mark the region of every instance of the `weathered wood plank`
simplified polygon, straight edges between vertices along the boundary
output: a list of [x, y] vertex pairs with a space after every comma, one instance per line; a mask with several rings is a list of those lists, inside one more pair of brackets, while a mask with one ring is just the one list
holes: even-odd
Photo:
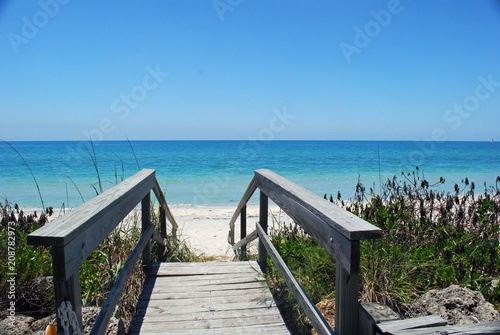
[[[161, 206], [162, 210], [171, 224], [175, 234], [178, 228], [178, 225], [174, 217], [171, 212], [167, 202], [159, 184], [156, 178], [155, 177], [155, 182], [153, 188], [154, 193]], [[162, 236], [166, 236], [166, 227], [161, 226], [161, 233], [165, 235]]]
[[154, 182], [155, 176], [155, 171], [145, 169], [83, 205], [28, 235], [28, 243], [40, 245], [52, 245], [58, 248], [58, 262], [53, 264], [54, 276], [63, 279], [67, 279], [74, 273], [78, 271], [80, 266], [98, 246], [104, 239], [144, 197], [148, 193]]
[[[236, 283], [249, 283], [259, 281], [265, 281], [264, 277], [257, 273], [247, 272], [239, 272], [230, 275], [226, 274], [191, 275], [174, 277], [171, 276], [157, 277], [154, 283], [155, 289], [168, 289], [179, 285], [179, 284], [203, 286]], [[150, 285], [146, 280], [145, 287]]]
[[[324, 220], [309, 209], [305, 207], [303, 203], [292, 197], [285, 196], [282, 189], [274, 186], [271, 182], [265, 179], [261, 180], [257, 178], [258, 181], [266, 184], [265, 190], [273, 201], [279, 206], [298, 224], [324, 248], [350, 273], [358, 273], [360, 264], [359, 253], [356, 253], [350, 240], [331, 225], [327, 224]], [[325, 199], [320, 198], [323, 203]]]
[[[155, 171], [150, 169], [144, 169], [98, 196], [90, 200], [73, 210], [49, 223], [32, 233], [28, 237], [28, 243], [33, 245], [58, 246], [64, 246], [91, 227], [104, 221], [104, 216], [110, 217], [109, 212], [111, 208], [120, 207], [112, 213], [116, 215], [112, 221], [118, 223], [143, 199], [146, 194], [153, 187], [155, 178]], [[126, 198], [131, 195], [135, 201]], [[125, 199], [129, 200], [124, 203]]]
[[[216, 297], [233, 296], [240, 297], [244, 289], [245, 294], [253, 295], [259, 293], [261, 293], [263, 289], [268, 289], [260, 283], [256, 282], [257, 283], [247, 283], [247, 285], [237, 284], [241, 287], [232, 287], [229, 289], [222, 290], [215, 286], [214, 289], [203, 291], [194, 290], [188, 291], [179, 291], [159, 292], [155, 290], [155, 295], [148, 299], [140, 296], [139, 300], [151, 301], [152, 300], [161, 300], [163, 301], [168, 300], [193, 299], [209, 297]], [[229, 288], [229, 285], [226, 286]]]
[[255, 308], [253, 309], [240, 309], [220, 311], [213, 311], [201, 312], [194, 314], [187, 313], [183, 314], [177, 313], [167, 313], [155, 314], [150, 311], [149, 315], [136, 313], [135, 318], [141, 317], [143, 321], [151, 322], [151, 323], [175, 321], [183, 321], [206, 320], [224, 319], [237, 318], [242, 318], [249, 317], [258, 318], [261, 316], [268, 315], [268, 312], [266, 308]]
[[[143, 235], [147, 229], [151, 226], [151, 198], [150, 196], [151, 192], [148, 192], [141, 202], [141, 213], [142, 231]], [[143, 266], [149, 267], [152, 263], [151, 246], [151, 235], [145, 243], [142, 252], [142, 262]], [[152, 236], [152, 230], [151, 233]]]
[[[259, 221], [259, 226], [266, 235], [267, 237], [268, 225], [268, 196], [262, 191], [260, 191], [260, 198]], [[258, 263], [261, 269], [264, 274], [267, 270], [267, 250], [261, 237], [258, 244]]]
[[[192, 320], [152, 322], [145, 323], [140, 327], [136, 327], [142, 331], [168, 329], [168, 331], [182, 330], [187, 328], [192, 329], [210, 329], [225, 328], [245, 326], [279, 325], [283, 325], [283, 322], [280, 315], [273, 314], [275, 315], [262, 315], [258, 318], [252, 317], [242, 317], [240, 316], [232, 318], [208, 319], [194, 319]], [[134, 330], [135, 326], [131, 328]]]
[[263, 300], [256, 303], [250, 303], [245, 301], [223, 304], [216, 304], [198, 305], [200, 304], [189, 305], [171, 306], [171, 301], [167, 301], [161, 302], [152, 298], [149, 305], [139, 303], [137, 307], [137, 315], [147, 315], [151, 314], [156, 315], [175, 314], [190, 314], [204, 312], [231, 311], [247, 309], [266, 309], [273, 313], [272, 309], [276, 308], [273, 300]]
[[[240, 242], [245, 239], [245, 238], [247, 234], [247, 206], [245, 205], [241, 208], [240, 217]], [[248, 242], [246, 243], [241, 245], [241, 251], [239, 257], [241, 257], [241, 260], [245, 260], [247, 257], [247, 250], [246, 245]], [[233, 246], [233, 250], [238, 250], [238, 248], [235, 249]]]
[[[263, 283], [259, 282], [251, 283], [246, 282], [244, 283], [233, 283], [229, 284], [209, 285], [200, 285], [195, 289], [199, 292], [227, 291], [228, 290], [241, 290], [242, 292], [247, 289], [262, 288]], [[170, 290], [172, 293], [176, 293], [183, 292], [182, 286], [172, 286]]]
[[[267, 169], [262, 169], [255, 171], [256, 186], [263, 191], [274, 201], [285, 198], [292, 199], [311, 212], [327, 225], [329, 225], [350, 240], [354, 240], [377, 239], [382, 237], [382, 230], [365, 221], [351, 213], [333, 204], [326, 201], [322, 198], [306, 189], [297, 185], [285, 178]], [[304, 229], [308, 230], [307, 225]]]
[[[246, 297], [240, 296], [212, 297], [208, 297], [192, 299], [171, 299], [167, 301], [158, 299], [140, 300], [137, 304], [137, 309], [145, 308], [149, 309], [155, 307], [159, 307], [168, 306], [168, 308], [180, 309], [186, 306], [188, 310], [197, 311], [213, 311], [235, 309], [230, 306], [246, 306], [256, 308], [270, 308], [275, 306], [275, 305], [272, 295], [262, 292], [254, 292]], [[246, 295], [247, 295], [247, 291], [240, 291]]]
[[438, 315], [429, 315], [427, 316], [419, 317], [402, 320], [398, 320], [379, 323], [375, 326], [383, 333], [391, 333], [395, 331], [427, 327], [444, 326], [448, 323]]
[[[156, 277], [156, 280], [163, 281], [166, 283], [175, 283], [176, 281], [180, 281], [184, 282], [189, 281], [205, 281], [223, 279], [229, 279], [233, 280], [238, 277], [250, 279], [255, 280], [255, 278], [264, 279], [264, 276], [259, 272], [252, 268], [243, 269], [239, 268], [232, 272], [230, 268], [213, 273], [208, 273], [204, 267], [201, 271], [205, 270], [203, 274], [193, 274], [192, 271], [194, 269], [184, 269], [182, 272], [180, 271], [174, 276], [170, 270], [167, 276], [162, 268]], [[206, 266], [200, 265], [200, 268]], [[228, 276], [229, 273], [232, 276]]]
[[478, 335], [485, 334], [496, 335], [500, 335], [500, 321], [494, 321], [494, 322], [465, 325], [441, 326], [429, 328], [410, 329], [406, 330], [395, 331], [387, 334], [400, 335], [468, 335]]
[[152, 272], [157, 276], [168, 276], [191, 275], [225, 274], [238, 273], [259, 273], [259, 268], [256, 262], [249, 262], [251, 266], [231, 265], [233, 264], [246, 263], [244, 262], [212, 262], [210, 263], [162, 263], [159, 265], [152, 265]]
[[244, 247], [249, 243], [257, 238], [257, 233], [258, 232], [254, 231], [253, 232], [247, 235], [242, 239], [231, 247], [235, 251], [236, 251], [241, 248], [243, 254], [243, 247]]
[[[251, 326], [233, 327], [213, 329], [188, 329], [172, 331], [167, 332], [170, 335], [224, 335], [230, 334], [233, 335], [250, 335], [261, 334], [284, 335], [289, 335], [290, 333], [286, 328], [284, 329], [282, 325], [262, 325], [260, 326]], [[128, 334], [130, 335], [165, 335], [165, 329], [159, 329], [161, 330], [137, 331], [133, 331]]]
[[257, 222], [256, 227], [260, 240], [268, 251], [275, 265], [283, 276], [287, 285], [293, 293], [297, 301], [309, 319], [313, 326], [320, 335], [327, 334], [333, 334], [333, 331], [321, 313], [312, 302], [301, 286], [295, 278], [269, 239], [266, 233]]
[[[185, 263], [153, 265], [146, 282], [137, 306], [137, 311], [133, 320], [130, 334], [167, 333], [204, 334], [207, 329], [218, 334], [241, 334], [260, 333], [267, 330], [275, 334], [289, 334], [256, 262], [252, 261], [231, 263], [224, 262], [206, 263]], [[162, 272], [164, 276], [155, 276]]]
[[229, 223], [230, 229], [228, 236], [228, 243], [232, 245], [235, 243], [235, 227], [234, 225], [238, 217], [239, 215], [240, 217], [241, 210], [248, 202], [256, 190], [257, 188], [255, 178], [254, 176], [249, 184], [246, 190], [235, 211]]
[[[75, 311], [80, 329], [83, 330], [82, 314], [82, 310], [81, 293], [79, 279], [79, 275], [80, 274], [76, 273], [67, 280], [60, 280], [55, 277], [54, 276], [55, 299], [55, 311], [59, 308], [63, 302], [69, 301], [72, 305], [74, 311]], [[62, 321], [58, 316], [57, 319], [57, 330], [59, 334], [64, 332]], [[52, 248], [53, 257], [54, 259], [54, 251], [55, 247]]]
[[352, 242], [332, 227], [326, 224], [319, 218], [299, 203], [290, 198], [276, 198], [275, 202], [297, 223], [312, 237], [333, 257], [350, 273], [359, 273], [360, 265], [360, 256], [356, 249], [353, 249], [354, 246]]
[[[358, 301], [359, 281], [359, 273], [353, 273], [349, 274], [342, 266], [336, 266], [336, 270], [335, 311], [335, 328], [338, 333], [344, 335], [359, 335], [359, 305]], [[357, 243], [357, 248], [359, 248], [359, 241], [352, 241], [353, 244]]]

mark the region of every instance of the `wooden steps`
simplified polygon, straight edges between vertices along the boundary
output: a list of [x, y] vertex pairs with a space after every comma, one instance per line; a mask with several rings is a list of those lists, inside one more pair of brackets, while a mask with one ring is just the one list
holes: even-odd
[[290, 334], [286, 327], [262, 274], [256, 262], [216, 262], [212, 263], [163, 263], [154, 265], [146, 278], [145, 285], [137, 306], [137, 310], [131, 325], [129, 334], [256, 334], [262, 333], [277, 334]]

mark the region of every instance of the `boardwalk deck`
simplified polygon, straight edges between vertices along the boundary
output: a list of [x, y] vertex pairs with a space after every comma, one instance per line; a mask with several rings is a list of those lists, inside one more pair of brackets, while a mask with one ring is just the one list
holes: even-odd
[[290, 334], [286, 327], [256, 262], [216, 262], [212, 263], [163, 263], [154, 265], [146, 278], [144, 289], [139, 299], [137, 310], [130, 329], [130, 335], [141, 334], [252, 334], [266, 333], [273, 334]]

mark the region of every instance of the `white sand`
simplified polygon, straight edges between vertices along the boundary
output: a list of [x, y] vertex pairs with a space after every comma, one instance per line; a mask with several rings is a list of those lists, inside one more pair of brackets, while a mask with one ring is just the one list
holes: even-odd
[[[178, 234], [180, 238], [187, 242], [191, 250], [198, 254], [209, 257], [213, 257], [217, 260], [226, 260], [230, 261], [235, 255], [228, 242], [228, 236], [230, 228], [229, 223], [236, 209], [237, 205], [232, 206], [210, 206], [170, 205], [170, 210], [179, 226]], [[271, 202], [269, 204], [269, 211], [268, 224], [271, 229], [278, 222], [290, 224], [292, 221], [278, 206]], [[255, 225], [259, 220], [259, 205], [247, 205], [247, 235], [255, 230]], [[129, 224], [140, 224], [140, 207], [136, 207], [128, 216], [129, 219], [123, 220]], [[240, 217], [235, 221], [235, 242], [240, 241]], [[64, 214], [58, 211], [49, 217], [49, 222]], [[255, 240], [249, 247], [249, 251], [257, 253]], [[34, 210], [25, 210], [25, 214], [32, 214]], [[70, 211], [75, 209], [67, 209], [66, 214]], [[36, 212], [40, 213], [39, 208]]]
[[[179, 226], [180, 237], [188, 242], [192, 250], [206, 256], [212, 256], [219, 260], [229, 260], [234, 257], [234, 253], [230, 248], [228, 241], [229, 223], [233, 214], [237, 206], [217, 206], [209, 207], [173, 205], [170, 209]], [[247, 206], [247, 235], [255, 230], [255, 225], [259, 220], [259, 205]], [[273, 226], [273, 220], [277, 220], [289, 224], [291, 220], [278, 206], [269, 206], [269, 227]], [[238, 218], [235, 223], [235, 242], [239, 241], [240, 233], [240, 219]]]

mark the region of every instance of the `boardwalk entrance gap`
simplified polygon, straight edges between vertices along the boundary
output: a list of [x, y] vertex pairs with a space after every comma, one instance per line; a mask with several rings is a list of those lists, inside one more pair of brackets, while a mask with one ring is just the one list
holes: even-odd
[[[319, 334], [333, 334], [332, 330], [293, 276], [267, 236], [268, 200], [272, 200], [336, 259], [336, 333], [341, 335], [358, 334], [359, 324], [359, 306], [358, 299], [360, 260], [360, 240], [375, 239], [382, 237], [382, 231], [374, 226], [269, 170], [255, 170], [255, 175], [230, 221], [229, 243], [240, 252], [245, 252], [245, 245], [254, 238], [260, 238], [258, 264], [264, 272], [267, 267], [267, 253], [271, 257]], [[79, 267], [118, 224], [141, 202], [142, 208], [142, 236], [122, 270], [93, 327], [91, 334], [103, 334], [133, 267], [140, 257], [147, 268], [161, 270], [157, 277], [148, 277], [148, 283], [159, 282], [169, 285], [176, 280], [181, 288], [187, 281], [175, 278], [162, 272], [182, 272], [183, 264], [151, 265], [151, 238], [165, 246], [167, 218], [175, 232], [177, 226], [157, 181], [154, 170], [144, 169], [111, 189], [29, 235], [28, 244], [50, 246], [52, 250], [56, 307], [68, 300], [73, 305], [81, 328], [81, 299], [79, 277]], [[254, 232], [246, 235], [246, 205], [253, 193], [260, 190], [260, 217]], [[150, 219], [150, 196], [152, 190], [160, 203], [160, 233], [155, 231]], [[168, 311], [170, 300], [161, 302], [165, 296], [155, 302], [143, 299], [148, 293], [143, 291], [138, 312], [144, 311], [143, 306], [162, 303], [170, 318], [176, 318]], [[200, 273], [189, 274], [206, 276], [199, 280], [206, 280], [211, 273], [214, 279], [221, 274], [222, 267], [232, 267], [228, 265], [213, 265]], [[241, 241], [235, 244], [234, 225], [237, 217], [241, 217]], [[216, 298], [222, 301], [238, 301], [237, 295], [226, 292], [224, 297]], [[208, 328], [214, 327], [219, 321], [197, 323]], [[192, 277], [189, 285], [200, 286], [196, 279]], [[58, 332], [62, 334], [62, 323], [58, 317]], [[275, 320], [276, 316], [267, 315], [262, 319]], [[196, 299], [185, 299], [191, 305], [196, 304]], [[136, 328], [135, 333], [144, 333], [143, 328]], [[282, 321], [271, 322], [273, 327]], [[245, 277], [239, 274], [235, 281]], [[166, 327], [162, 332], [171, 333]], [[144, 290], [153, 288], [148, 284]], [[186, 325], [194, 323], [186, 320]], [[247, 320], [256, 318], [247, 316]]]

